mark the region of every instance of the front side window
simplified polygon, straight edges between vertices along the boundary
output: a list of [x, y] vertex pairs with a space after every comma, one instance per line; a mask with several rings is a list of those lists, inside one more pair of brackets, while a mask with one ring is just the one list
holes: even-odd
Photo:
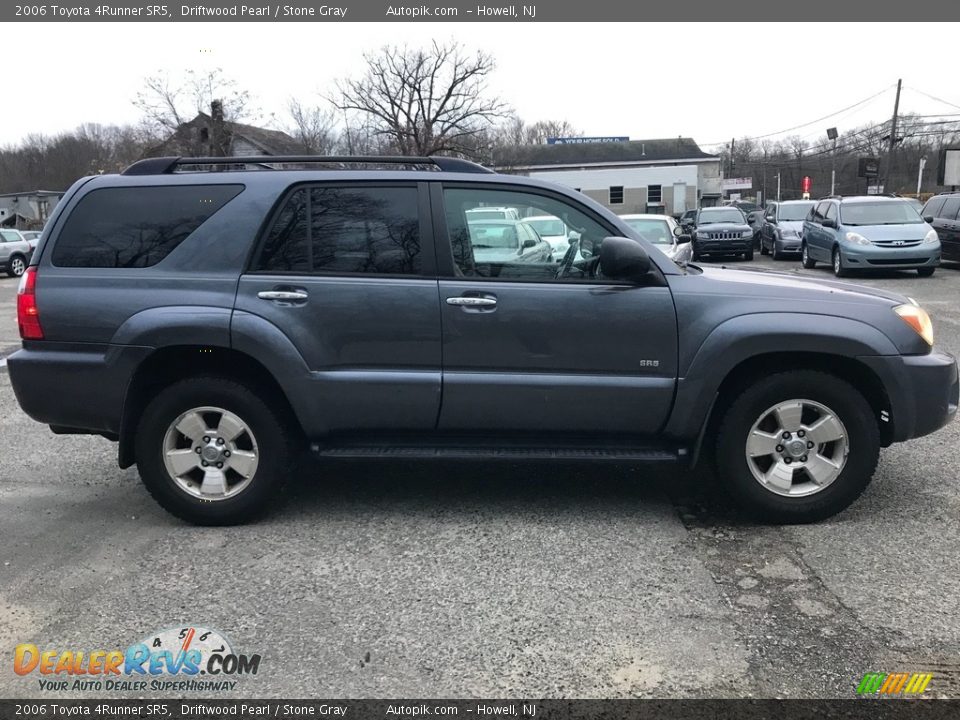
[[[566, 282], [596, 278], [596, 260], [600, 244], [605, 237], [616, 234], [575, 206], [552, 197], [517, 191], [479, 188], [448, 188], [444, 189], [445, 216], [456, 275], [466, 277], [521, 281]], [[564, 228], [572, 240], [563, 255], [555, 254], [548, 243], [540, 241], [534, 230], [521, 220], [475, 220], [472, 208], [494, 205], [514, 208], [518, 217], [550, 216], [552, 223]], [[533, 247], [524, 248], [524, 239], [534, 241]]]
[[947, 198], [938, 216], [946, 220], [952, 220], [957, 219], [960, 214], [960, 196]]
[[827, 210], [825, 215], [825, 219], [836, 220], [838, 216], [837, 205], [832, 203], [828, 205]]
[[65, 267], [124, 268], [145, 268], [159, 263], [214, 214], [243, 190], [243, 185], [179, 185], [175, 186], [106, 188], [94, 190], [83, 197], [68, 217], [57, 239], [52, 258], [53, 265]]
[[322, 187], [300, 187], [290, 195], [276, 215], [253, 267], [255, 271], [284, 273], [419, 275], [422, 269], [417, 189], [413, 187]]
[[924, 216], [928, 216], [939, 217], [945, 202], [946, 198], [941, 196], [932, 198], [926, 204], [921, 213]]

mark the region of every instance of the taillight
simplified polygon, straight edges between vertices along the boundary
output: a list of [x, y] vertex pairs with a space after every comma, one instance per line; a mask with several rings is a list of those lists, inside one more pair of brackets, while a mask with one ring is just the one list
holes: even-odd
[[19, 332], [22, 339], [29, 340], [40, 340], [44, 337], [42, 329], [40, 324], [35, 292], [36, 284], [36, 265], [27, 268], [21, 278], [18, 290], [17, 304]]

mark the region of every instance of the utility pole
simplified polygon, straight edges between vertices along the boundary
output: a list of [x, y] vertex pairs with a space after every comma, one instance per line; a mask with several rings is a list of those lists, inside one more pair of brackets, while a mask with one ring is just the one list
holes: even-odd
[[893, 116], [892, 119], [888, 150], [887, 165], [884, 186], [884, 188], [888, 193], [890, 190], [889, 186], [892, 175], [893, 152], [896, 141], [899, 103], [902, 84], [902, 79], [898, 79]]
[[781, 174], [779, 171], [776, 176], [777, 184], [777, 202], [780, 203], [781, 193]]
[[926, 156], [920, 158], [917, 185], [917, 199], [919, 200], [920, 196], [922, 181], [923, 174], [926, 163]]

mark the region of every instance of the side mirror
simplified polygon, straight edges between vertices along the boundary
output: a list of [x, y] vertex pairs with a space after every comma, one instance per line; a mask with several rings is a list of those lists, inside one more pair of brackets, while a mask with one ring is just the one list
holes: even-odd
[[767, 216], [763, 219], [771, 224], [777, 224], [776, 218], [773, 216]]
[[528, 239], [523, 241], [522, 245], [522, 249], [528, 249], [536, 246], [536, 241], [532, 239]]
[[650, 270], [651, 262], [648, 254], [636, 241], [621, 237], [606, 237], [600, 245], [600, 265], [603, 275], [612, 279], [633, 282], [638, 282], [644, 278]]
[[692, 240], [692, 235], [685, 233], [680, 234], [676, 235], [677, 243], [682, 244], [690, 243]]
[[822, 226], [828, 228], [836, 228], [837, 226], [836, 220], [827, 218], [825, 218], [821, 223]]
[[925, 215], [927, 216], [923, 216], [923, 218], [924, 222], [929, 223], [933, 223], [935, 219], [934, 216], [930, 215]]

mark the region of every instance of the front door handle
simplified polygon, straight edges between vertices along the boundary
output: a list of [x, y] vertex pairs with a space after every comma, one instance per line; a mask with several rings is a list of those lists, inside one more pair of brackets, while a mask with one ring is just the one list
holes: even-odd
[[470, 296], [459, 296], [455, 297], [450, 297], [446, 299], [446, 304], [457, 306], [463, 306], [475, 308], [481, 308], [485, 307], [489, 308], [497, 306], [497, 301], [495, 298]]
[[308, 295], [305, 291], [290, 290], [272, 290], [258, 292], [258, 298], [267, 300], [278, 301], [307, 301]]

